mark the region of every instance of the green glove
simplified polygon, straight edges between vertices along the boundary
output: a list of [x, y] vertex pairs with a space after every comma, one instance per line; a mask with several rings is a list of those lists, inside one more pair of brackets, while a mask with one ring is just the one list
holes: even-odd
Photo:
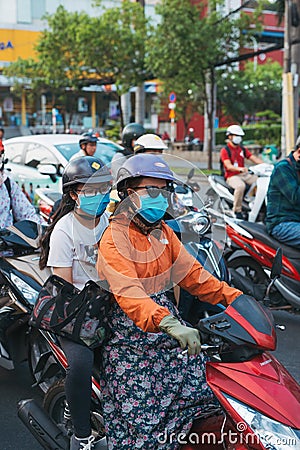
[[199, 354], [201, 350], [201, 344], [199, 331], [195, 329], [181, 324], [178, 319], [170, 315], [164, 317], [161, 321], [159, 325], [160, 330], [167, 333], [174, 338], [179, 342], [181, 348], [184, 349], [188, 346], [188, 353], [192, 355], [195, 354]]

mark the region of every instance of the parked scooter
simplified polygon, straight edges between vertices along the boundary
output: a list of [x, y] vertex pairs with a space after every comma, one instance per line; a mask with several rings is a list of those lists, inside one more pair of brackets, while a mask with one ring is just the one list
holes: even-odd
[[[159, 437], [159, 445], [169, 445], [176, 442], [185, 450], [200, 448], [204, 450], [245, 450], [262, 449], [282, 450], [298, 448], [300, 444], [300, 387], [284, 368], [268, 351], [276, 349], [276, 333], [271, 313], [252, 298], [246, 296], [236, 299], [228, 308], [220, 309], [218, 313], [201, 319], [197, 325], [201, 335], [202, 349], [211, 359], [206, 364], [207, 382], [220, 403], [220, 407], [213, 407], [196, 419], [188, 436], [166, 436], [163, 432]], [[63, 380], [52, 386], [45, 395], [43, 410], [34, 400], [22, 400], [18, 406], [18, 415], [30, 431], [45, 449], [68, 449], [69, 436], [72, 432], [72, 425], [65, 400]], [[94, 450], [107, 448], [103, 427], [99, 380], [95, 374], [93, 381], [92, 409], [91, 414], [93, 432], [97, 438], [102, 438], [96, 446]], [[62, 367], [66, 368], [67, 362], [60, 348], [53, 342], [51, 347]], [[178, 354], [183, 363], [189, 357], [186, 350]], [[279, 277], [280, 267], [277, 274], [273, 267], [273, 277]]]
[[[274, 165], [264, 163], [249, 167], [249, 173], [256, 175], [258, 178], [256, 184], [246, 189], [242, 205], [242, 212], [249, 222], [264, 222], [266, 212], [267, 192], [271, 175]], [[211, 174], [208, 178], [211, 188], [207, 193], [208, 200], [211, 200], [213, 207], [217, 210], [222, 211], [227, 215], [232, 216], [232, 211], [234, 199], [233, 195], [234, 191], [226, 182], [223, 176], [214, 174]]]
[[224, 255], [232, 277], [233, 284], [238, 288], [240, 280], [243, 284], [243, 292], [251, 295], [255, 295], [258, 299], [262, 300], [266, 284], [270, 282], [270, 273], [277, 249], [281, 247], [283, 255], [282, 260], [283, 265], [281, 277], [276, 279], [272, 288], [268, 305], [274, 309], [288, 309], [294, 311], [300, 311], [300, 251], [292, 247], [279, 242], [268, 234], [264, 224], [253, 223], [225, 217], [226, 224], [227, 240], [227, 245], [225, 249]]
[[[0, 231], [0, 361], [0, 366], [8, 370], [13, 370], [18, 363], [27, 360], [35, 383], [45, 392], [56, 378], [58, 371], [57, 364], [51, 356], [47, 342], [40, 333], [36, 331], [29, 333], [28, 321], [30, 317], [31, 311], [43, 283], [50, 274], [50, 270], [39, 271], [39, 240], [41, 232], [41, 226], [33, 222], [25, 220], [17, 223], [13, 226]], [[44, 379], [41, 378], [41, 372], [38, 365], [43, 359], [45, 367], [43, 373]]]

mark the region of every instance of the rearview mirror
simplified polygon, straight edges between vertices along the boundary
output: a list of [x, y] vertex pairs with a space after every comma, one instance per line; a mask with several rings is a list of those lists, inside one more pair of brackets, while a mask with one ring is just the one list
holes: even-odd
[[282, 267], [282, 249], [280, 248], [278, 248], [276, 252], [272, 266], [271, 273], [271, 279], [273, 279], [277, 278], [281, 275]]
[[40, 164], [38, 167], [39, 174], [40, 173], [44, 175], [48, 175], [50, 176], [52, 175], [56, 175], [57, 171], [56, 167], [50, 164]]

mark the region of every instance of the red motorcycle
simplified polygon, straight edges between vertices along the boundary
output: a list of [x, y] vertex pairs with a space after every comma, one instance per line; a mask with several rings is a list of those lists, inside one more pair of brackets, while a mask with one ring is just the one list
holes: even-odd
[[253, 296], [259, 300], [263, 300], [265, 286], [269, 283], [272, 266], [277, 250], [280, 248], [282, 252], [282, 273], [274, 281], [266, 304], [274, 309], [288, 309], [295, 312], [300, 309], [300, 250], [284, 244], [271, 237], [267, 232], [264, 224], [254, 223], [233, 219], [225, 216], [227, 237], [227, 241], [224, 256], [232, 277], [232, 284], [236, 287], [240, 288], [243, 292]]
[[[300, 387], [281, 364], [268, 352], [276, 349], [276, 334], [271, 312], [252, 298], [244, 295], [235, 300], [232, 304], [218, 313], [200, 320], [197, 326], [201, 334], [202, 350], [211, 358], [206, 367], [207, 382], [221, 405], [204, 412], [202, 416], [196, 419], [189, 435], [159, 435], [157, 448], [173, 448], [177, 445], [184, 450], [196, 449], [223, 450], [289, 450], [300, 448]], [[68, 449], [72, 425], [68, 408], [65, 399], [63, 379], [54, 384], [45, 395], [43, 410], [34, 400], [22, 400], [18, 406], [18, 413], [20, 418], [44, 448], [51, 449]], [[94, 449], [106, 449], [107, 445], [105, 435], [100, 397], [99, 373], [95, 370], [93, 378], [93, 387], [91, 421], [94, 433], [99, 440]], [[67, 365], [66, 359], [55, 338], [48, 335], [48, 342], [58, 362], [64, 371]], [[189, 357], [185, 350], [177, 355], [184, 360]]]

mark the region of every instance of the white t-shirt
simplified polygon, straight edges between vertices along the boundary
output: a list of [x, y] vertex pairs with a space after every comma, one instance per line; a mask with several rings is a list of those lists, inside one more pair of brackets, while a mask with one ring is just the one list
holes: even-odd
[[87, 155], [84, 150], [80, 148], [81, 149], [70, 158], [69, 162], [79, 158], [82, 157], [87, 156]]
[[50, 237], [50, 246], [47, 266], [52, 267], [72, 267], [72, 271], [73, 283], [78, 289], [82, 289], [88, 280], [98, 281], [99, 277], [95, 266], [97, 257], [98, 249], [97, 245], [104, 231], [108, 225], [108, 216], [106, 213], [102, 214], [99, 223], [94, 229], [90, 229], [82, 225], [76, 218], [75, 212], [70, 212], [60, 219], [55, 226]]

